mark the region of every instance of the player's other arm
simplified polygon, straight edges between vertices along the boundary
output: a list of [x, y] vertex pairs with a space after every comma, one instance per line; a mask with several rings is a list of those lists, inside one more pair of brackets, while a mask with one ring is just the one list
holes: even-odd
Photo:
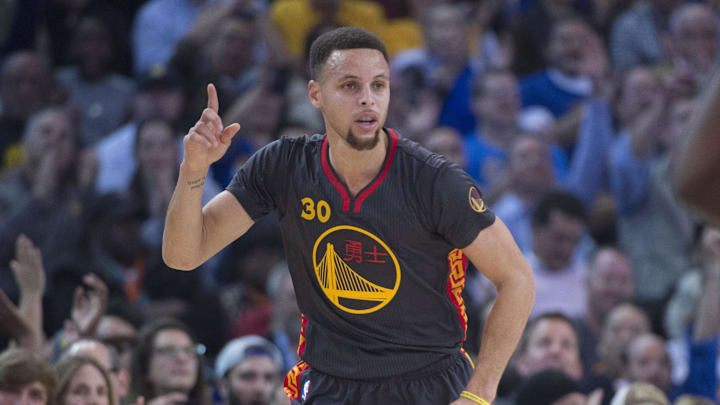
[[168, 207], [163, 237], [162, 252], [165, 263], [170, 267], [182, 270], [193, 270], [249, 229], [253, 222], [242, 206], [231, 193], [224, 191], [215, 196], [203, 209], [202, 204], [202, 193], [204, 184], [210, 165], [222, 157], [227, 150], [233, 137], [240, 127], [237, 123], [224, 127], [218, 113], [218, 98], [214, 87], [211, 83], [208, 87], [208, 107], [203, 112], [200, 118], [184, 138], [184, 154], [176, 187]]
[[720, 169], [720, 113], [720, 70], [718, 70], [706, 95], [700, 104], [692, 126], [692, 132], [680, 151], [675, 167], [674, 184], [679, 197], [688, 204], [700, 211], [716, 224], [720, 224]]
[[[533, 273], [506, 226], [500, 219], [496, 218], [494, 224], [481, 231], [472, 243], [462, 250], [475, 267], [481, 272], [496, 286], [498, 293], [484, 330], [476, 366], [472, 377], [468, 384], [466, 390], [490, 402], [494, 401], [498, 384], [505, 368], [522, 334], [534, 302], [535, 290]], [[457, 403], [471, 403], [461, 397]]]

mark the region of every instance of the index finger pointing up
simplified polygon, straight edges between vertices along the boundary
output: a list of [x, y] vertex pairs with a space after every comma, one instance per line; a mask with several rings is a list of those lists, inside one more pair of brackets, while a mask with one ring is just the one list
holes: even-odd
[[215, 86], [211, 83], [209, 83], [207, 88], [208, 96], [208, 102], [207, 107], [211, 109], [217, 113], [219, 109], [219, 103], [217, 93]]

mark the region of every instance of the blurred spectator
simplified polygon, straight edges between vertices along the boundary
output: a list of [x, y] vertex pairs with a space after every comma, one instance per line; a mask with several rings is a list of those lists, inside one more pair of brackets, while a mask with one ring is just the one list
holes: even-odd
[[[629, 382], [646, 382], [652, 384], [662, 390], [672, 400], [683, 394], [691, 394], [703, 396], [715, 400], [717, 396], [717, 377], [715, 369], [718, 350], [717, 325], [714, 325], [714, 338], [706, 343], [696, 340], [699, 336], [693, 336], [688, 344], [691, 345], [691, 355], [688, 362], [689, 373], [687, 378], [682, 384], [676, 385], [672, 383], [672, 367], [664, 338], [654, 334], [643, 334], [633, 339], [627, 349], [626, 363], [623, 374], [625, 379]], [[713, 312], [717, 312], [717, 304], [713, 303]], [[712, 299], [717, 302], [717, 295]], [[718, 286], [713, 286], [714, 290]]]
[[390, 49], [393, 38], [386, 37], [385, 32], [387, 22], [383, 8], [374, 1], [360, 0], [278, 0], [271, 3], [270, 12], [271, 19], [278, 28], [283, 39], [286, 47], [292, 56], [299, 60], [303, 58], [302, 52], [306, 50], [307, 37], [312, 28], [322, 22], [336, 23], [341, 26], [355, 26], [363, 28], [386, 40]]
[[[51, 361], [55, 361], [61, 357], [69, 345], [83, 338], [91, 338], [95, 333], [96, 327], [107, 305], [109, 290], [107, 286], [97, 275], [90, 273], [76, 279], [77, 276], [64, 269], [55, 276], [56, 279], [63, 278], [60, 283], [53, 283], [53, 287], [47, 299], [48, 305], [49, 318], [60, 317], [59, 321], [52, 319], [56, 323], [62, 323], [62, 326], [49, 329], [56, 332], [52, 340], [53, 346], [51, 356]], [[65, 291], [68, 287], [72, 290], [67, 304], [63, 299], [69, 297]], [[69, 284], [74, 280], [77, 284]], [[69, 310], [67, 310], [68, 302], [70, 306]]]
[[693, 356], [701, 355], [709, 359], [717, 359], [703, 370], [704, 376], [696, 381], [704, 385], [703, 391], [696, 390], [691, 393], [716, 399], [707, 392], [714, 393], [718, 385], [720, 358], [717, 353], [718, 347], [718, 333], [720, 333], [720, 320], [717, 309], [720, 301], [720, 231], [716, 228], [707, 226], [702, 230], [698, 243], [699, 247], [701, 268], [686, 276], [697, 275], [694, 295], [692, 302], [678, 303], [686, 305], [687, 316], [683, 318], [678, 326], [680, 334], [669, 342], [667, 349], [672, 361], [673, 369], [673, 382], [677, 385], [687, 380], [690, 374], [691, 360]]
[[578, 381], [569, 377], [562, 371], [553, 368], [540, 371], [533, 374], [523, 382], [518, 391], [516, 401], [516, 405], [550, 405], [573, 404], [586, 404], [586, 396], [582, 391], [581, 387]]
[[145, 213], [143, 207], [128, 195], [117, 193], [108, 193], [95, 198], [88, 216], [88, 227], [85, 244], [87, 253], [86, 260], [94, 265], [101, 273], [102, 277], [112, 289], [121, 291], [124, 297], [131, 302], [137, 302], [142, 298], [145, 269], [145, 260], [148, 254], [148, 248], [143, 242], [141, 236], [141, 226]]
[[60, 361], [55, 365], [58, 381], [57, 393], [55, 401], [55, 405], [116, 405], [112, 384], [108, 373], [97, 361], [92, 358], [80, 356], [70, 356]]
[[281, 388], [281, 374], [284, 368], [280, 351], [270, 342], [259, 336], [251, 335], [234, 339], [226, 344], [220, 352], [215, 362], [215, 374], [223, 405], [272, 405], [275, 398], [279, 395], [283, 395]]
[[153, 117], [160, 117], [172, 122], [177, 130], [177, 122], [185, 108], [185, 99], [178, 74], [165, 66], [157, 65], [148, 71], [139, 78], [138, 89], [134, 99], [131, 121], [103, 139], [96, 145], [94, 149], [98, 159], [98, 171], [95, 189], [100, 194], [115, 191], [126, 190], [130, 184], [136, 165], [134, 149], [138, 123]]
[[596, 91], [608, 72], [607, 54], [601, 39], [584, 20], [576, 16], [568, 16], [554, 22], [544, 51], [546, 56], [547, 68], [543, 70], [521, 78], [522, 106], [541, 106], [546, 108], [557, 118], [563, 117], [575, 107], [580, 101], [589, 97]]
[[226, 0], [149, 0], [138, 11], [135, 17], [132, 36], [132, 40], [134, 55], [134, 70], [136, 74], [146, 72], [155, 64], [168, 64], [177, 43], [194, 27], [200, 14], [222, 2], [230, 3]]
[[1, 156], [0, 169], [20, 165], [25, 159], [19, 143], [25, 130], [26, 121], [34, 114], [46, 107], [53, 101], [53, 84], [50, 66], [40, 54], [32, 51], [18, 51], [5, 57], [0, 68], [0, 135], [0, 158]]
[[135, 401], [137, 397], [143, 396], [147, 405], [159, 405], [169, 403], [199, 405], [208, 405], [210, 398], [206, 391], [203, 368], [201, 364], [202, 346], [196, 341], [187, 326], [177, 321], [170, 319], [156, 319], [145, 325], [140, 332], [138, 343], [133, 359], [131, 374], [131, 400]]
[[31, 117], [23, 137], [23, 146], [27, 154], [27, 161], [21, 167], [9, 173], [0, 183], [0, 206], [4, 206], [0, 220], [0, 263], [8, 263], [12, 257], [14, 242], [20, 233], [25, 233], [45, 254], [45, 269], [51, 276], [58, 266], [81, 256], [77, 253], [85, 249], [81, 246], [84, 235], [85, 215], [88, 208], [88, 199], [91, 194], [90, 185], [94, 180], [94, 160], [91, 154], [81, 154], [78, 148], [78, 139], [69, 114], [64, 110], [56, 108], [39, 111]]
[[223, 306], [230, 319], [230, 336], [235, 337], [251, 334], [269, 336], [271, 325], [272, 307], [266, 289], [268, 285], [268, 278], [271, 271], [284, 260], [284, 255], [277, 214], [271, 214], [256, 222], [244, 237], [231, 245], [231, 250], [227, 257], [228, 263], [223, 267], [224, 273], [219, 274], [219, 282], [224, 283], [220, 292]]
[[520, 374], [526, 378], [537, 372], [552, 368], [560, 370], [575, 381], [579, 381], [583, 376], [583, 368], [581, 362], [578, 337], [572, 321], [564, 315], [559, 313], [548, 312], [542, 314], [531, 321], [528, 325], [518, 348], [514, 362]]
[[128, 369], [123, 368], [120, 362], [119, 355], [114, 349], [95, 339], [81, 338], [73, 343], [67, 348], [60, 361], [64, 360], [71, 357], [86, 357], [95, 360], [102, 368], [109, 378], [112, 386], [113, 404], [121, 404], [127, 395], [130, 383]]
[[[547, 67], [547, 61], [543, 52], [552, 35], [553, 27], [557, 21], [575, 14], [581, 14], [585, 9], [581, 6], [582, 1], [567, 0], [534, 0], [534, 5], [525, 11], [521, 17], [513, 25], [513, 37], [516, 48], [513, 66], [513, 70], [519, 77], [534, 73]], [[528, 5], [532, 2], [524, 2]]]
[[619, 208], [619, 244], [630, 256], [637, 288], [637, 299], [648, 306], [651, 314], [661, 310], [660, 306], [671, 288], [683, 273], [691, 267], [690, 260], [693, 242], [693, 221], [686, 209], [679, 204], [672, 189], [669, 175], [673, 158], [689, 128], [689, 120], [696, 105], [693, 99], [666, 100], [666, 95], [661, 95], [653, 103], [648, 114], [639, 119], [643, 121], [635, 129], [623, 134], [613, 142], [610, 158], [611, 187]]
[[680, 70], [701, 87], [704, 82], [708, 80], [711, 69], [717, 60], [719, 47], [720, 33], [718, 15], [712, 8], [705, 4], [699, 3], [686, 3], [675, 8], [670, 16], [669, 25], [672, 40], [671, 47], [671, 61], [675, 68]]
[[[321, 22], [311, 29], [307, 35], [305, 47], [302, 53], [302, 60], [298, 69], [287, 78], [286, 104], [287, 112], [286, 117], [289, 125], [294, 126], [301, 126], [309, 129], [306, 134], [320, 133], [324, 132], [324, 122], [321, 111], [313, 106], [308, 97], [308, 83], [310, 79], [309, 53], [311, 44], [321, 35], [331, 30], [340, 27], [334, 22]], [[402, 128], [395, 128], [399, 130]]]
[[70, 116], [66, 111], [59, 109], [47, 109], [33, 115], [28, 123], [23, 135], [22, 141], [26, 156], [26, 162], [20, 168], [10, 172], [6, 172], [2, 182], [0, 194], [0, 200], [3, 208], [0, 223], [6, 222], [12, 217], [22, 211], [33, 198], [53, 198], [58, 194], [74, 180], [73, 165], [77, 152], [77, 137], [74, 132]]
[[585, 265], [582, 258], [578, 255], [578, 248], [586, 227], [586, 215], [582, 204], [571, 194], [562, 191], [548, 193], [538, 203], [532, 214], [532, 251], [524, 253], [535, 274], [536, 298], [531, 316], [553, 311], [559, 311], [573, 317], [585, 314], [587, 302], [587, 286], [585, 276]]
[[[132, 60], [130, 38], [129, 33], [131, 29], [131, 18], [140, 0], [130, 0], [119, 2], [108, 0], [52, 0], [45, 3], [39, 19], [41, 34], [43, 29], [42, 24], [46, 24], [47, 38], [39, 38], [48, 41], [50, 55], [55, 66], [63, 66], [71, 62], [68, 50], [78, 23], [86, 16], [99, 16], [104, 20], [114, 42], [116, 59], [113, 60], [111, 70], [127, 75], [131, 73]], [[42, 47], [42, 41], [38, 41], [37, 47]]]
[[214, 356], [219, 350], [227, 338], [229, 319], [220, 301], [221, 297], [217, 289], [211, 290], [205, 287], [201, 274], [211, 269], [206, 268], [191, 272], [178, 271], [168, 268], [162, 260], [159, 249], [152, 252], [146, 257], [144, 278], [142, 286], [144, 300], [141, 304], [146, 320], [170, 317], [179, 320], [191, 330], [198, 341], [202, 342], [209, 356]]
[[637, 65], [653, 65], [663, 61], [666, 56], [663, 43], [667, 37], [669, 15], [676, 6], [681, 3], [681, 0], [642, 0], [636, 2], [634, 6], [618, 17], [613, 24], [610, 39], [610, 51], [614, 68], [619, 71], [625, 70]]
[[97, 326], [96, 333], [96, 337], [101, 341], [107, 345], [114, 348], [118, 353], [120, 364], [123, 369], [130, 370], [131, 366], [131, 356], [137, 342], [137, 334], [142, 322], [142, 315], [137, 308], [121, 299], [110, 300], [106, 313], [101, 318]]
[[272, 305], [272, 319], [270, 339], [278, 348], [282, 354], [283, 364], [280, 371], [287, 372], [299, 361], [297, 353], [301, 335], [302, 315], [299, 310], [293, 284], [287, 264], [283, 262], [275, 266], [268, 277], [266, 290]]
[[[554, 312], [549, 312], [540, 315], [529, 322], [512, 361], [512, 366], [516, 368], [523, 380], [533, 384], [531, 380], [533, 375], [546, 370], [555, 369], [579, 384], [583, 392], [589, 392], [598, 389], [602, 389], [606, 398], [612, 395], [613, 390], [609, 382], [604, 377], [593, 374], [584, 374], [582, 362], [580, 356], [578, 336], [571, 319], [560, 313]], [[521, 389], [522, 385], [518, 385], [514, 390], [520, 400], [518, 389]]]
[[0, 353], [0, 402], [4, 405], [21, 403], [27, 405], [43, 405], [54, 404], [57, 381], [54, 371], [47, 362], [41, 359], [34, 353], [26, 349], [12, 348]]
[[615, 94], [599, 95], [587, 101], [583, 106], [583, 114], [571, 164], [568, 181], [568, 186], [583, 202], [588, 207], [592, 207], [597, 196], [609, 188], [609, 157], [613, 142], [626, 133], [651, 133], [658, 130], [657, 126], [663, 111], [659, 102], [662, 98], [663, 87], [655, 71], [646, 66], [636, 66], [618, 76]]
[[623, 370], [623, 359], [626, 354], [629, 345], [635, 337], [651, 332], [650, 320], [646, 312], [635, 304], [625, 303], [618, 305], [611, 309], [606, 318], [597, 343], [597, 355], [598, 361], [591, 366], [595, 373], [605, 375], [614, 381], [620, 380]]
[[612, 400], [611, 405], [669, 405], [669, 401], [666, 395], [654, 385], [646, 383], [638, 382], [622, 387], [615, 395]]
[[643, 334], [633, 339], [627, 349], [627, 362], [624, 373], [625, 379], [630, 382], [645, 382], [653, 385], [668, 395], [672, 387], [671, 372], [671, 363], [665, 347], [665, 342], [663, 338], [657, 335], [649, 334]]
[[463, 143], [463, 139], [459, 132], [453, 128], [449, 127], [437, 127], [428, 132], [423, 141], [423, 145], [428, 149], [433, 152], [443, 156], [449, 161], [456, 164], [465, 169], [466, 169], [466, 153]]
[[631, 302], [634, 297], [634, 284], [630, 260], [624, 252], [612, 247], [600, 247], [588, 258], [587, 291], [587, 311], [584, 316], [575, 319], [577, 329], [580, 340], [580, 350], [586, 372], [590, 372], [597, 361], [597, 348], [604, 324], [611, 310], [621, 304]]
[[471, 97], [472, 103], [472, 110], [477, 122], [476, 128], [471, 132], [465, 134], [465, 146], [468, 164], [467, 171], [484, 189], [489, 189], [503, 182], [509, 149], [519, 134], [518, 117], [520, 106], [519, 86], [515, 77], [511, 72], [504, 70], [488, 70], [477, 76], [473, 84]]
[[503, 17], [501, 11], [504, 2], [499, 0], [490, 0], [473, 3], [469, 12], [471, 57], [474, 61], [482, 66], [483, 70], [496, 69], [509, 69], [515, 56], [516, 51], [508, 22]]
[[471, 132], [476, 124], [470, 107], [470, 92], [472, 79], [477, 70], [470, 59], [468, 23], [465, 19], [464, 10], [460, 5], [448, 4], [439, 4], [427, 9], [422, 21], [423, 33], [425, 40], [424, 46], [400, 52], [391, 59], [391, 71], [396, 80], [402, 80], [403, 93], [410, 105], [415, 106], [422, 102], [427, 102], [424, 97], [432, 97], [431, 102], [437, 103], [438, 107], [435, 125], [453, 127], [463, 134]]
[[129, 110], [135, 91], [135, 85], [130, 79], [113, 72], [113, 60], [119, 56], [109, 23], [101, 15], [86, 15], [79, 20], [72, 34], [72, 42], [68, 45], [71, 65], [57, 70], [56, 75], [59, 82], [67, 89], [70, 103], [81, 112], [79, 130], [84, 145], [92, 145], [119, 127], [127, 119]]
[[532, 221], [532, 213], [539, 201], [556, 187], [556, 179], [553, 172], [549, 146], [545, 140], [538, 136], [522, 136], [512, 143], [509, 153], [509, 162], [505, 179], [506, 185], [502, 186], [500, 190], [494, 190], [494, 194], [488, 193], [488, 200], [497, 199], [493, 206], [494, 213], [505, 222], [522, 252], [527, 253], [531, 251], [533, 246]]

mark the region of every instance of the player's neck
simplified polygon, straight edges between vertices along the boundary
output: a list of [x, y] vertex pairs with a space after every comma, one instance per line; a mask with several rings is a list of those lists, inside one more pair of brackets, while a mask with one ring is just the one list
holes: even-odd
[[354, 148], [338, 136], [330, 136], [328, 140], [329, 144], [329, 158], [332, 166], [342, 182], [346, 185], [351, 195], [355, 196], [368, 184], [373, 180], [381, 169], [386, 156], [388, 143], [388, 136], [382, 130], [379, 136], [379, 140], [373, 149], [360, 151]]

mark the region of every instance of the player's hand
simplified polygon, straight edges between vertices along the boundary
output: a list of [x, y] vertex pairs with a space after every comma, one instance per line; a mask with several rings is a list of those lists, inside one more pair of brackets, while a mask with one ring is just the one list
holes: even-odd
[[193, 171], [207, 170], [211, 164], [220, 159], [226, 152], [231, 142], [232, 138], [240, 128], [240, 124], [234, 123], [224, 128], [221, 118], [218, 114], [219, 103], [216, 90], [213, 84], [209, 84], [207, 89], [208, 95], [208, 103], [207, 107], [203, 112], [200, 118], [184, 138], [184, 163]]

